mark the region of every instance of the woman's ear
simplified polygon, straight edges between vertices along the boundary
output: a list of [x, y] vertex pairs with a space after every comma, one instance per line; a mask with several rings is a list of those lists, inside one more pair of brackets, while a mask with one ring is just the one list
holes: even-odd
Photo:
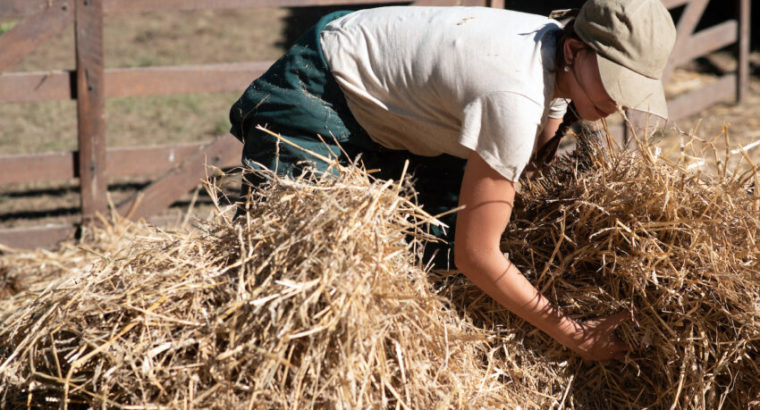
[[586, 48], [586, 45], [581, 41], [577, 39], [573, 38], [567, 38], [563, 44], [564, 65], [573, 66], [574, 61], [578, 54], [582, 49]]

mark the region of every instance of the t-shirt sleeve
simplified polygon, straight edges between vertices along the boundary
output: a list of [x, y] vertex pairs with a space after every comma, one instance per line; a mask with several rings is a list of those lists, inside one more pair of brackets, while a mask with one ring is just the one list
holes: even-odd
[[554, 98], [550, 103], [548, 116], [549, 118], [562, 119], [567, 110], [568, 102], [569, 100], [562, 98]]
[[484, 161], [496, 171], [510, 181], [517, 181], [531, 158], [544, 108], [531, 99], [516, 93], [498, 92], [477, 99], [465, 106], [461, 134], [458, 143], [478, 153]]

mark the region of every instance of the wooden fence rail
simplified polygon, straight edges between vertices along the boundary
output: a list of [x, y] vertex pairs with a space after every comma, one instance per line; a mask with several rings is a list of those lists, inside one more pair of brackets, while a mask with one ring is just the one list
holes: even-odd
[[[272, 62], [259, 62], [107, 69], [103, 68], [103, 16], [136, 12], [271, 7], [288, 7], [385, 4], [398, 3], [398, 0], [34, 0], [0, 0], [0, 21], [11, 19], [21, 20], [0, 38], [0, 103], [59, 100], [77, 100], [79, 151], [71, 152], [0, 156], [0, 184], [22, 183], [80, 178], [82, 224], [91, 221], [97, 212], [106, 212], [107, 178], [163, 172], [163, 176], [118, 206], [119, 213], [148, 218], [164, 208], [197, 185], [206, 164], [226, 167], [239, 165], [241, 147], [238, 141], [228, 135], [207, 143], [108, 149], [105, 143], [105, 99], [115, 97], [242, 91], [249, 82], [267, 69]], [[662, 0], [668, 8], [685, 7], [677, 24], [678, 38], [667, 73], [679, 65], [731, 44], [737, 44], [738, 71], [724, 76], [714, 83], [668, 102], [671, 118], [678, 119], [703, 109], [716, 102], [744, 98], [749, 80], [749, 30], [750, 0], [738, 0], [738, 17], [694, 33], [709, 0]], [[5, 73], [7, 69], [22, 59], [38, 46], [73, 24], [75, 28], [76, 71]], [[0, 244], [11, 247], [49, 246], [77, 231], [78, 225], [25, 228], [0, 230]], [[504, 7], [504, 0], [417, 0], [416, 5], [456, 5]]]

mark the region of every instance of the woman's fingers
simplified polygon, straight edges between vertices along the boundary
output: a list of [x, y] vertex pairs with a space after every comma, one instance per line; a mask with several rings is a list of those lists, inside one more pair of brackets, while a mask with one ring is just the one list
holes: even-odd
[[604, 325], [606, 329], [612, 330], [614, 329], [626, 320], [632, 320], [633, 311], [629, 310], [624, 310], [608, 317], [604, 321]]
[[591, 361], [598, 361], [607, 362], [613, 360], [623, 360], [630, 349], [626, 344], [615, 335], [614, 330], [623, 322], [627, 320], [633, 320], [633, 310], [624, 310], [603, 318], [590, 320], [584, 323], [582, 327], [584, 333], [585, 345], [584, 351], [581, 355], [585, 364]]
[[611, 339], [611, 344], [610, 349], [614, 354], [614, 358], [620, 360], [630, 348], [612, 333], [621, 323], [627, 320], [632, 320], [632, 316], [633, 312], [629, 310], [623, 310], [609, 317], [606, 324], [606, 329]]
[[613, 346], [611, 350], [616, 353], [623, 353], [628, 352], [629, 348], [626, 344], [619, 341], [618, 340]]
[[624, 351], [622, 351], [616, 352], [613, 358], [615, 360], [619, 361], [623, 361], [625, 358], [627, 354], [627, 349]]

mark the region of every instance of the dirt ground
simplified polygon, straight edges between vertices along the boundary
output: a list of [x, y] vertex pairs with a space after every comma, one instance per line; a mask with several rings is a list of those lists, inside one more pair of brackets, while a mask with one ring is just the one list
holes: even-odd
[[[328, 9], [316, 10], [306, 13], [287, 9], [259, 9], [133, 14], [106, 17], [104, 23], [105, 61], [106, 67], [127, 67], [272, 60], [278, 58], [300, 30]], [[227, 116], [229, 107], [241, 92], [211, 94], [108, 99], [107, 104], [107, 143], [111, 147], [204, 141], [226, 132], [229, 126]], [[76, 150], [76, 105], [72, 100], [36, 103], [0, 104], [0, 155]], [[680, 133], [671, 129], [662, 135], [660, 143], [666, 151], [676, 149], [683, 134], [694, 134], [707, 141], [720, 133], [724, 126], [728, 126], [731, 147], [744, 146], [760, 138], [760, 52], [752, 55], [752, 78], [748, 98], [741, 104], [721, 103], [693, 116], [676, 121]], [[0, 227], [78, 222], [78, 198], [76, 181], [57, 181], [42, 183], [0, 186]], [[696, 88], [715, 79], [718, 74], [733, 70], [736, 64], [730, 52], [720, 52], [676, 70], [668, 87], [669, 93], [674, 95]], [[40, 47], [8, 72], [70, 69], [74, 67], [73, 28]], [[150, 176], [140, 179], [111, 180], [109, 188], [113, 201], [118, 202], [149, 182]], [[181, 214], [190, 206], [192, 195], [188, 194], [174, 205], [170, 213]], [[749, 153], [755, 162], [760, 164], [760, 146]], [[201, 195], [197, 205], [208, 206], [208, 198]]]

